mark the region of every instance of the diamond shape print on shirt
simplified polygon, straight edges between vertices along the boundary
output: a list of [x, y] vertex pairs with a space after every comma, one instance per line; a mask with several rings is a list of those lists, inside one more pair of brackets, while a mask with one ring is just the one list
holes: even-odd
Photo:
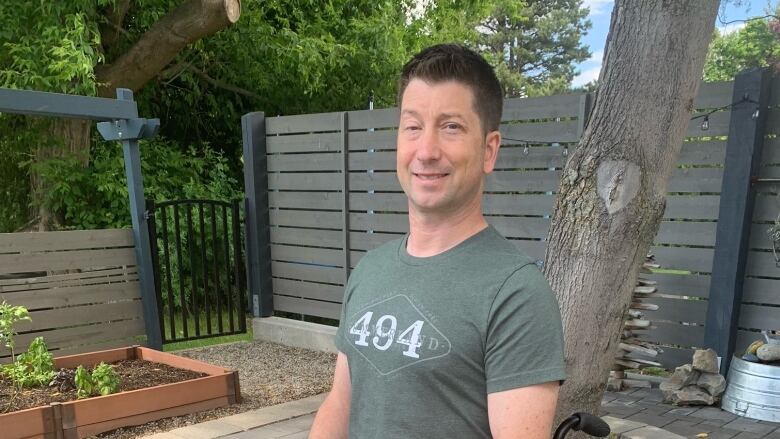
[[[349, 317], [347, 329], [344, 333], [348, 343], [382, 375], [388, 375], [407, 367], [445, 356], [451, 351], [451, 344], [447, 337], [436, 328], [411, 301], [406, 295], [399, 294], [362, 309]], [[412, 343], [415, 330], [418, 325], [419, 330], [416, 343]], [[379, 330], [376, 326], [381, 323]]]

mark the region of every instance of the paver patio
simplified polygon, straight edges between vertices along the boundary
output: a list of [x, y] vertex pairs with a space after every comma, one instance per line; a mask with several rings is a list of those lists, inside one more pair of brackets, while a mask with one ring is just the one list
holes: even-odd
[[[659, 389], [631, 389], [623, 392], [606, 392], [602, 401], [602, 410], [600, 414], [648, 424], [688, 438], [705, 437], [709, 439], [733, 438], [738, 439], [780, 439], [780, 424], [740, 417], [715, 407], [680, 407], [662, 403], [662, 395]], [[696, 436], [706, 432], [707, 436]]]
[[[605, 392], [600, 415], [623, 419], [637, 424], [625, 423], [636, 429], [622, 437], [635, 439], [671, 437], [658, 429], [687, 438], [730, 439], [780, 439], [780, 423], [774, 423], [742, 418], [715, 407], [679, 407], [662, 403], [661, 392], [657, 389], [631, 389], [624, 392]], [[151, 436], [147, 439], [180, 439], [184, 438], [201, 439], [305, 439], [320, 403], [324, 398], [323, 394], [314, 397], [244, 413]]]

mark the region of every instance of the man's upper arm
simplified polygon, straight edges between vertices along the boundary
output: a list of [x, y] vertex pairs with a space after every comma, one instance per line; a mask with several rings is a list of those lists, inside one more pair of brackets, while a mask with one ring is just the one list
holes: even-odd
[[556, 382], [545, 383], [488, 394], [488, 413], [491, 432], [494, 439], [512, 439], [516, 438], [531, 439], [548, 439], [551, 435], [560, 384]]
[[330, 393], [335, 396], [338, 401], [344, 403], [348, 410], [351, 397], [351, 382], [347, 357], [341, 352], [339, 352], [337, 358], [334, 374], [334, 382]]

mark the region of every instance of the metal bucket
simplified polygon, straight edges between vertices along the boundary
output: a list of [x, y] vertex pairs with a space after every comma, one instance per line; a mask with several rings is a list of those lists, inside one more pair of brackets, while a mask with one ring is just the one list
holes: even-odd
[[721, 408], [739, 416], [760, 420], [774, 422], [780, 422], [780, 367], [773, 365], [754, 363], [743, 360], [735, 356], [732, 360], [728, 374], [726, 391], [723, 396]]

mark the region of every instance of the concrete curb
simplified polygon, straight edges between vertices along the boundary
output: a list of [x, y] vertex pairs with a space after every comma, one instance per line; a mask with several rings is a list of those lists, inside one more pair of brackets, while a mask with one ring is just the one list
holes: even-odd
[[284, 345], [334, 353], [338, 353], [334, 341], [337, 329], [331, 326], [277, 317], [268, 317], [264, 318], [254, 318], [252, 322], [254, 339], [272, 342]]
[[610, 426], [611, 432], [610, 438], [623, 439], [685, 439], [685, 437], [667, 431], [662, 429], [639, 422], [626, 420], [609, 416], [601, 417]]
[[328, 394], [324, 393], [311, 397], [241, 413], [156, 434], [144, 437], [144, 439], [214, 439], [266, 426], [298, 417], [315, 413]]

